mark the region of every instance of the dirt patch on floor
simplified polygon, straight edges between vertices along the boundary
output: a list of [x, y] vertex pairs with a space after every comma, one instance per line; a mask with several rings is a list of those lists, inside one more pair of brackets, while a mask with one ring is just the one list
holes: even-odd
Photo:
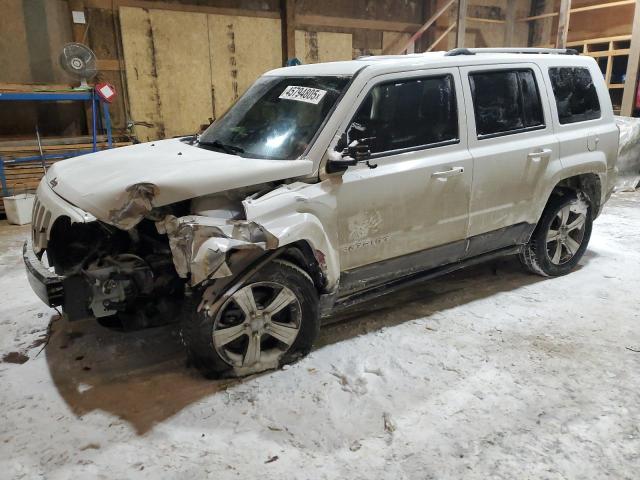
[[28, 356], [20, 352], [11, 352], [6, 354], [2, 358], [2, 362], [7, 363], [19, 364], [23, 364], [30, 360]]

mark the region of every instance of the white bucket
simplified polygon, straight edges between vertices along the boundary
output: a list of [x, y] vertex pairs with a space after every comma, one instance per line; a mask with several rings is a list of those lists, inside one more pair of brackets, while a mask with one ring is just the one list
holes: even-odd
[[33, 194], [25, 193], [3, 198], [4, 208], [9, 223], [17, 225], [22, 225], [31, 223], [32, 219], [32, 212], [35, 195]]

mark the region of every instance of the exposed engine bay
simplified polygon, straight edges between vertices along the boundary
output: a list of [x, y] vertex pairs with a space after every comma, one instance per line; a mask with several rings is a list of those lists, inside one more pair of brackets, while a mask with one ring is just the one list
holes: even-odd
[[38, 255], [63, 281], [64, 298], [62, 304], [65, 314], [72, 320], [95, 317], [104, 324], [130, 330], [155, 326], [178, 321], [184, 304], [185, 291], [206, 281], [231, 276], [233, 268], [251, 261], [264, 253], [265, 249], [277, 247], [277, 240], [257, 225], [244, 219], [243, 199], [255, 198], [273, 189], [274, 185], [262, 186], [223, 192], [173, 204], [146, 212], [144, 218], [127, 231], [96, 219], [86, 223], [71, 221], [68, 216], [59, 216], [51, 227], [46, 247]]
[[135, 329], [167, 323], [176, 317], [184, 290], [185, 280], [177, 275], [166, 235], [158, 234], [154, 221], [145, 219], [129, 231], [123, 231], [99, 221], [88, 223], [70, 223], [67, 217], [61, 217], [52, 227], [46, 254], [49, 265], [53, 267], [56, 274], [64, 276], [63, 282], [65, 294], [63, 305], [65, 313], [73, 320], [90, 317], [102, 318], [116, 316], [124, 329]]

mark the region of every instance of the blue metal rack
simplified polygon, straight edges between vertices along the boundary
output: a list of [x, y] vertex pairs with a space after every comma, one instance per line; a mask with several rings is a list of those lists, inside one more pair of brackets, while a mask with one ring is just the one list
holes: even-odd
[[[104, 126], [107, 136], [107, 144], [108, 148], [112, 148], [112, 137], [111, 122], [108, 103], [102, 101], [95, 93], [93, 89], [88, 90], [61, 92], [0, 92], [0, 101], [82, 101], [91, 103], [92, 125], [92, 150], [79, 150], [62, 153], [24, 157], [13, 159], [10, 163], [22, 163], [35, 161], [39, 160], [62, 159], [98, 151], [97, 144], [97, 121], [99, 112], [101, 109], [104, 119]], [[5, 162], [0, 156], [0, 184], [2, 188], [2, 196], [7, 196], [10, 194], [7, 186], [5, 171]]]

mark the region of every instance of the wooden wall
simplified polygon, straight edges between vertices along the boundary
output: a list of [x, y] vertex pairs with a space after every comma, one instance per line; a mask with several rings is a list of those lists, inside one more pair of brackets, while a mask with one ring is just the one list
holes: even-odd
[[148, 123], [151, 127], [139, 126], [135, 130], [141, 141], [193, 133], [220, 115], [265, 71], [282, 66], [280, 20], [268, 18], [248, 17], [125, 7], [120, 7], [120, 16], [131, 116], [134, 121]]
[[[570, 17], [568, 35], [568, 42], [631, 34], [632, 23], [634, 12], [634, 4], [627, 4], [613, 7], [572, 13]], [[558, 20], [557, 15], [519, 24], [523, 29], [529, 29], [529, 45], [534, 46], [554, 46]], [[546, 14], [560, 11], [560, 0], [534, 0], [527, 16]], [[572, 0], [572, 9], [617, 2], [618, 0]]]
[[[115, 84], [118, 96], [111, 109], [113, 123], [117, 130], [124, 131], [127, 120], [147, 121], [151, 127], [138, 127], [142, 138], [155, 138], [186, 133], [221, 115], [261, 72], [282, 65], [282, 4], [293, 5], [295, 23], [296, 55], [304, 62], [335, 60], [374, 54], [393, 54], [446, 0], [163, 0], [156, 2], [145, 0], [0, 0], [0, 83], [43, 83], [63, 84], [69, 81], [58, 65], [57, 57], [63, 43], [83, 40], [98, 54], [100, 72], [97, 79]], [[0, 105], [0, 136], [30, 136], [38, 120], [46, 133], [57, 135], [79, 135], [87, 132], [82, 107], [78, 105], [22, 105], [18, 108], [14, 105]], [[557, 11], [559, 0], [469, 0], [468, 17], [483, 18], [484, 22], [467, 19], [466, 46], [488, 47], [504, 45], [504, 20], [508, 2], [516, 1], [518, 17]], [[630, 33], [633, 5], [571, 15], [568, 41]], [[553, 18], [516, 24], [513, 46], [544, 45], [554, 39], [557, 19]], [[417, 42], [416, 51], [422, 51], [455, 20], [455, 5]], [[70, 3], [84, 4], [88, 25], [78, 28], [71, 26]], [[452, 31], [436, 48], [442, 50], [454, 47], [455, 35]], [[573, 0], [574, 7], [599, 3], [605, 0]]]
[[[0, 83], [43, 83], [70, 86], [72, 82], [59, 67], [57, 57], [62, 46], [69, 41], [83, 41], [95, 51], [99, 60], [99, 73], [95, 81], [108, 81], [116, 87], [118, 95], [111, 107], [112, 121], [116, 131], [124, 132], [128, 120], [149, 122], [153, 127], [138, 127], [144, 138], [184, 133], [185, 128], [196, 128], [221, 114], [264, 69], [282, 66], [281, 0], [164, 0], [157, 2], [145, 0], [0, 0]], [[294, 53], [306, 62], [348, 59], [360, 55], [394, 53], [395, 45], [417, 29], [429, 12], [431, 0], [295, 0], [296, 33], [300, 42]], [[49, 135], [79, 135], [88, 133], [82, 105], [0, 105], [0, 134], [12, 138], [31, 135], [37, 121], [50, 120], [44, 131]], [[74, 27], [71, 22], [71, 7], [74, 3], [83, 5], [88, 25]], [[121, 19], [120, 8], [146, 9], [146, 14], [139, 14], [139, 22]], [[176, 92], [183, 98], [201, 98], [198, 102], [177, 100], [170, 92]], [[150, 30], [154, 35], [154, 44], [150, 46], [145, 37]], [[207, 58], [205, 62], [193, 60], [201, 55]], [[230, 56], [228, 48], [236, 48], [236, 53]]]

